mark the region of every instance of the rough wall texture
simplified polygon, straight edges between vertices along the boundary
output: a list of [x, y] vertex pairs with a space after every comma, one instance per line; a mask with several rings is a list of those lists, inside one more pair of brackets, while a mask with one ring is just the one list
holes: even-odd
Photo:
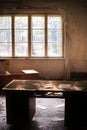
[[67, 14], [67, 25], [66, 23], [67, 29], [66, 27], [67, 35], [67, 43], [69, 47], [69, 56], [70, 54], [69, 58], [71, 59], [69, 59], [70, 63], [70, 71], [79, 72], [87, 72], [87, 50], [86, 52], [87, 46], [87, 16], [86, 18], [87, 14], [86, 13], [87, 9], [85, 8], [83, 7], [85, 6], [79, 5], [80, 6], [76, 5], [78, 6], [73, 7], [75, 6], [70, 6], [68, 11]]

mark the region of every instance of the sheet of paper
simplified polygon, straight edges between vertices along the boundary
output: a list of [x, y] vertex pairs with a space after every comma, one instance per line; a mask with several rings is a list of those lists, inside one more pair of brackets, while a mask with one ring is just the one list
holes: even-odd
[[62, 89], [70, 89], [71, 88], [71, 84], [60, 84], [58, 87]]
[[52, 84], [44, 84], [44, 87], [47, 88], [52, 88]]

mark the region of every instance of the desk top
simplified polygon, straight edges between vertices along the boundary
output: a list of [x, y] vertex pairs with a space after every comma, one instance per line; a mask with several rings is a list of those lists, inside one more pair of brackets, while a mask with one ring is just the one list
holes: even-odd
[[6, 86], [2, 89], [7, 91], [9, 90], [13, 90], [17, 91], [15, 90], [19, 91], [17, 90], [24, 91], [44, 91], [49, 92], [49, 91], [53, 92], [57, 91], [55, 92], [59, 91], [58, 92], [64, 91], [62, 92], [67, 91], [87, 91], [87, 81], [66, 81], [62, 80], [64, 81], [54, 80], [12, 80], [11, 82], [6, 85]]

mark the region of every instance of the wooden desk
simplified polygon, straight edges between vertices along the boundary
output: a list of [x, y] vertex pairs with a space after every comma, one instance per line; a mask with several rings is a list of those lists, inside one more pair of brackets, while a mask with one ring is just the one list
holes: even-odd
[[7, 118], [7, 122], [8, 124], [21, 123], [30, 123], [28, 122], [32, 121], [32, 117], [34, 116], [36, 108], [35, 99], [36, 97], [43, 98], [65, 98], [65, 126], [87, 126], [87, 104], [86, 106], [87, 100], [87, 81], [66, 81], [42, 80], [13, 80], [2, 89], [6, 92], [6, 102]]

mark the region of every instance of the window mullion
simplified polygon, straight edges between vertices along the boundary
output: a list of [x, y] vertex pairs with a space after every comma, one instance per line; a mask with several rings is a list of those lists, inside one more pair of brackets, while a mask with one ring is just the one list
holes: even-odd
[[31, 16], [29, 14], [28, 19], [28, 56], [31, 57]]
[[12, 16], [12, 57], [16, 56], [15, 55], [15, 43], [14, 38], [15, 40], [14, 33], [14, 16]]
[[47, 15], [45, 15], [45, 57], [47, 57], [47, 45], [48, 47], [47, 40], [47, 36], [48, 38], [47, 33]]

